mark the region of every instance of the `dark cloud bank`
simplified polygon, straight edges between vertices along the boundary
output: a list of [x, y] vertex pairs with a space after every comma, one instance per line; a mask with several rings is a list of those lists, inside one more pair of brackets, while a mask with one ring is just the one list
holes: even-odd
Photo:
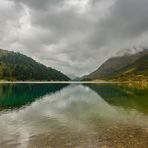
[[65, 73], [71, 76], [74, 75], [74, 76], [86, 74], [94, 70], [108, 58], [117, 52], [129, 48], [138, 47], [148, 47], [148, 0], [0, 0], [0, 47], [6, 49], [18, 51], [31, 56], [42, 63], [60, 70]]

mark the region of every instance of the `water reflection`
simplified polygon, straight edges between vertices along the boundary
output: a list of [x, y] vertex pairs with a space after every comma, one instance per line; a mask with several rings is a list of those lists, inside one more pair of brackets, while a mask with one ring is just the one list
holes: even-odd
[[48, 84], [0, 84], [0, 110], [8, 109], [17, 108], [21, 107], [27, 104], [29, 104], [34, 101], [47, 94], [56, 93], [54, 92], [58, 91], [68, 85], [66, 84], [54, 84], [56, 85]]
[[110, 104], [117, 106], [121, 106], [121, 107], [133, 109], [138, 110], [143, 113], [148, 114], [148, 87], [142, 87], [138, 85], [133, 85], [131, 86], [127, 85], [109, 84], [88, 84], [90, 85], [86, 85], [89, 87], [101, 96], [104, 100]]
[[[19, 110], [15, 110], [1, 114], [0, 119], [0, 143], [1, 147], [43, 147], [77, 147], [106, 147], [104, 146], [113, 147], [117, 146], [122, 147], [127, 147], [136, 146], [140, 145], [140, 147], [145, 148], [147, 147], [148, 135], [148, 117], [145, 113], [145, 109], [137, 110], [134, 103], [133, 108], [131, 104], [129, 109], [122, 100], [119, 104], [113, 103], [117, 101], [110, 101], [118, 98], [119, 100], [117, 102], [124, 97], [126, 98], [125, 91], [119, 91], [116, 85], [114, 89], [110, 89], [114, 86], [106, 85], [107, 86], [102, 85], [100, 86], [94, 85], [88, 86], [78, 85], [73, 84], [51, 94], [47, 94], [41, 97], [25, 107]], [[142, 104], [141, 108], [146, 108]], [[132, 102], [135, 102], [133, 98]], [[143, 101], [147, 101], [144, 98]], [[142, 94], [140, 100], [143, 96]], [[106, 100], [110, 98], [110, 100]], [[40, 91], [41, 89], [37, 90]]]

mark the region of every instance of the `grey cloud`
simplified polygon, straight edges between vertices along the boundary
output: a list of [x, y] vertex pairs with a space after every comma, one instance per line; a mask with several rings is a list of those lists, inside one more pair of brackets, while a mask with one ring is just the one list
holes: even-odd
[[12, 49], [22, 52], [49, 66], [56, 68], [69, 75], [81, 75], [89, 73], [95, 69], [111, 56], [122, 49], [130, 48], [133, 46], [147, 46], [148, 30], [148, 0], [83, 0], [10, 0], [2, 0], [1, 3], [6, 6], [0, 5], [0, 44], [1, 48]]
[[56, 5], [60, 6], [62, 3], [62, 1], [60, 0], [11, 0], [9, 1], [13, 1], [17, 3], [22, 3], [26, 5], [30, 8], [41, 10], [39, 9], [46, 9], [50, 6], [58, 6]]
[[113, 6], [110, 18], [107, 19], [107, 21], [103, 22], [103, 27], [105, 24], [106, 28], [105, 29], [110, 28], [108, 29], [113, 29], [114, 33], [111, 34], [115, 35], [118, 34], [119, 31], [120, 35], [121, 36], [124, 38], [129, 38], [133, 37], [138, 36], [144, 32], [147, 31], [148, 27], [148, 1], [146, 0], [139, 0], [141, 1], [135, 0], [128, 0], [126, 1], [118, 0], [114, 6]]

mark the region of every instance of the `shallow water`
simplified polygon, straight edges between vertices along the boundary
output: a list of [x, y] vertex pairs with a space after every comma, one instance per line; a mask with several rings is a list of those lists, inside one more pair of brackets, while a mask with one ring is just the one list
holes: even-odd
[[109, 84], [69, 84], [71, 85], [63, 84], [1, 84], [0, 87], [0, 147], [3, 148], [35, 148], [50, 147], [59, 148], [80, 147], [84, 148], [111, 147], [148, 148], [148, 87], [132, 87]]

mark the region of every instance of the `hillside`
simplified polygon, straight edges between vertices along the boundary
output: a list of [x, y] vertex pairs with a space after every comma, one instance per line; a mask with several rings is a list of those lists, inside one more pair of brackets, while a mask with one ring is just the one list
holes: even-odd
[[37, 62], [31, 58], [19, 53], [9, 51], [0, 49], [0, 80], [9, 80], [13, 81], [20, 80], [24, 81], [27, 80], [43, 80], [41, 81], [49, 80], [47, 81], [54, 80], [59, 80], [57, 81], [65, 80], [65, 81], [70, 79], [65, 75], [58, 71], [52, 68], [46, 66]]
[[118, 57], [115, 57], [111, 58], [108, 60], [103, 64], [95, 71], [88, 75], [83, 78], [83, 80], [97, 80], [125, 80], [123, 81], [130, 80], [148, 80], [148, 50], [144, 50], [138, 53], [130, 55], [131, 54]]
[[134, 64], [129, 65], [121, 70], [118, 75], [114, 77], [114, 79], [121, 80], [125, 80], [123, 81], [127, 80], [144, 81], [144, 80], [148, 81], [148, 54], [144, 56], [139, 59], [133, 63]]

